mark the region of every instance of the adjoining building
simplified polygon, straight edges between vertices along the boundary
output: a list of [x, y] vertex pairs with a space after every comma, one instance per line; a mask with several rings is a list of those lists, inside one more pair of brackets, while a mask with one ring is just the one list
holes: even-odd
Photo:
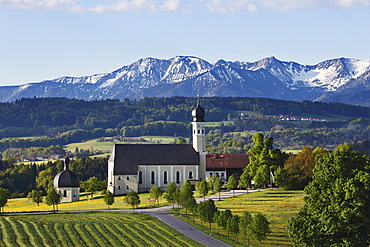
[[58, 192], [61, 192], [62, 196], [61, 203], [79, 201], [80, 197], [80, 181], [77, 175], [71, 171], [69, 169], [69, 164], [70, 160], [67, 156], [64, 161], [64, 170], [60, 172], [55, 176], [54, 181], [54, 186]]
[[206, 161], [207, 167], [206, 172], [206, 176], [218, 174], [222, 181], [226, 181], [229, 176], [233, 175], [237, 178], [239, 178], [243, 172], [243, 170], [249, 162], [249, 155], [243, 154], [206, 154]]

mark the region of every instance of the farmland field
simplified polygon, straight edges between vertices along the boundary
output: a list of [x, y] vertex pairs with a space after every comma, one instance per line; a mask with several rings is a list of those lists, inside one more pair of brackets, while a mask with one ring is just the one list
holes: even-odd
[[143, 214], [119, 213], [81, 213], [73, 215], [66, 214], [6, 216], [0, 217], [0, 246], [64, 246], [68, 247], [73, 246], [201, 246], [201, 245], [179, 233], [152, 216]]

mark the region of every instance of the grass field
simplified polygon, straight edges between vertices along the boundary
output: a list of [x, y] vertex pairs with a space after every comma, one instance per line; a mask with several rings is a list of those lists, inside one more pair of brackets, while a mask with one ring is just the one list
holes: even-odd
[[[220, 201], [214, 201], [220, 211], [230, 209], [233, 214], [241, 215], [245, 209], [253, 215], [258, 212], [265, 214], [270, 223], [271, 234], [268, 235], [267, 239], [262, 241], [263, 246], [278, 246], [282, 247], [289, 246], [293, 246], [293, 245], [288, 236], [287, 226], [287, 222], [303, 205], [304, 192], [302, 191], [267, 190], [258, 192], [250, 193]], [[196, 221], [198, 227], [202, 230], [211, 234], [216, 237], [220, 237], [221, 241], [227, 239], [227, 232], [223, 230], [220, 230], [220, 234], [217, 234], [217, 224], [213, 224], [213, 232], [209, 232], [208, 227], [202, 227], [199, 225], [200, 221]], [[247, 242], [246, 238], [243, 236], [239, 236], [239, 243], [232, 241], [229, 243], [235, 246], [245, 246]], [[252, 246], [259, 246], [258, 241], [251, 241]], [[192, 223], [192, 219], [188, 218], [187, 222]], [[231, 239], [236, 239], [233, 235]]]
[[[58, 206], [60, 211], [65, 211], [88, 210], [94, 210], [107, 209], [107, 206], [104, 202], [100, 193], [101, 192], [96, 192], [93, 199], [89, 200], [87, 194], [80, 196], [81, 201], [70, 203], [63, 203]], [[30, 200], [26, 198], [19, 198], [15, 199], [9, 199], [7, 204], [5, 205], [4, 210], [6, 212], [24, 212], [47, 211], [51, 211], [53, 206], [49, 206], [44, 203], [40, 203], [40, 206], [38, 206]], [[131, 207], [124, 203], [123, 200], [124, 196], [115, 196], [115, 203], [111, 207], [111, 209], [131, 209]], [[140, 196], [141, 204], [137, 207], [145, 207], [150, 206], [149, 197], [149, 193], [141, 193]], [[164, 199], [159, 200], [161, 206], [168, 205]]]
[[143, 214], [119, 213], [81, 213], [73, 215], [67, 214], [31, 215], [13, 216], [4, 216], [0, 217], [0, 246], [7, 246], [11, 247], [18, 246], [89, 246], [180, 246], [201, 246], [201, 245], [179, 233], [152, 216]]

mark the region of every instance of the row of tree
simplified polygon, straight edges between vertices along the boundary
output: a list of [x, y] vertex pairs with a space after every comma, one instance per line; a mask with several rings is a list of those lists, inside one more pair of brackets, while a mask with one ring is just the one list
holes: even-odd
[[[230, 210], [220, 211], [217, 208], [213, 200], [205, 200], [199, 203], [197, 203], [194, 197], [193, 189], [189, 181], [187, 180], [178, 188], [174, 182], [170, 183], [165, 192], [161, 191], [158, 186], [151, 187], [150, 195], [159, 205], [159, 200], [163, 195], [169, 203], [176, 203], [184, 209], [187, 216], [190, 211], [193, 218], [199, 218], [201, 225], [204, 222], [208, 223], [210, 231], [212, 228], [212, 223], [216, 223], [218, 227], [218, 231], [221, 228], [227, 231], [227, 235], [234, 234], [238, 242], [238, 234], [241, 233], [245, 235], [249, 244], [249, 239], [254, 239], [260, 242], [270, 233], [270, 224], [265, 215], [258, 213], [253, 217], [249, 212], [244, 211], [241, 216], [233, 215]], [[140, 204], [140, 198], [137, 192], [131, 191], [124, 198], [124, 202], [132, 206], [134, 212], [135, 207]], [[202, 180], [197, 186], [197, 189], [202, 197], [203, 196], [208, 193], [208, 184], [206, 180]], [[221, 180], [213, 179], [212, 185], [219, 184]], [[114, 200], [110, 200], [109, 203], [114, 203]], [[106, 202], [109, 208], [108, 201], [108, 199]], [[111, 195], [107, 195], [107, 197], [112, 197]], [[218, 190], [216, 185], [216, 192]]]

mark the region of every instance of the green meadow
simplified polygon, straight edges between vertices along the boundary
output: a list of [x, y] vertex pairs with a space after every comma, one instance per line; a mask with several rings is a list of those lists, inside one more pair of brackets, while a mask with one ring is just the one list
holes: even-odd
[[[80, 201], [69, 203], [62, 203], [58, 205], [59, 211], [68, 211], [91, 210], [106, 210], [107, 206], [103, 200], [102, 195], [101, 197], [100, 192], [96, 192], [92, 200], [88, 193], [83, 193], [80, 197]], [[49, 206], [42, 202], [39, 206], [30, 200], [26, 198], [17, 198], [15, 199], [9, 199], [7, 204], [5, 205], [4, 210], [6, 213], [17, 212], [27, 212], [48, 211], [52, 211], [52, 206]], [[115, 196], [115, 203], [109, 208], [114, 209], [133, 209], [128, 205], [123, 202], [124, 196]], [[151, 203], [149, 193], [140, 193], [140, 199], [141, 203], [137, 206], [140, 208], [151, 206]], [[161, 206], [169, 205], [163, 198], [159, 201]]]
[[76, 246], [180, 246], [201, 246], [200, 244], [186, 237], [150, 215], [126, 213], [80, 213], [78, 214], [61, 214], [35, 215], [4, 216], [0, 217], [0, 246], [61, 246], [65, 247]]
[[[233, 214], [240, 215], [246, 210], [253, 215], [258, 212], [265, 214], [270, 224], [271, 233], [267, 237], [267, 239], [262, 241], [262, 246], [278, 246], [282, 247], [289, 246], [293, 246], [293, 244], [290, 240], [288, 235], [287, 224], [288, 220], [296, 214], [304, 204], [303, 199], [304, 195], [304, 191], [288, 191], [276, 189], [250, 193], [219, 201], [214, 201], [219, 211], [223, 211], [227, 209], [231, 210]], [[191, 216], [183, 217], [182, 218], [196, 227], [234, 246], [247, 246], [247, 238], [239, 233], [238, 243], [235, 240], [235, 235], [230, 236], [230, 239], [227, 238], [227, 231], [218, 228], [216, 223], [212, 223], [212, 231], [209, 230], [208, 223], [201, 225], [199, 219], [194, 222]], [[251, 246], [259, 246], [258, 241], [251, 240]]]

